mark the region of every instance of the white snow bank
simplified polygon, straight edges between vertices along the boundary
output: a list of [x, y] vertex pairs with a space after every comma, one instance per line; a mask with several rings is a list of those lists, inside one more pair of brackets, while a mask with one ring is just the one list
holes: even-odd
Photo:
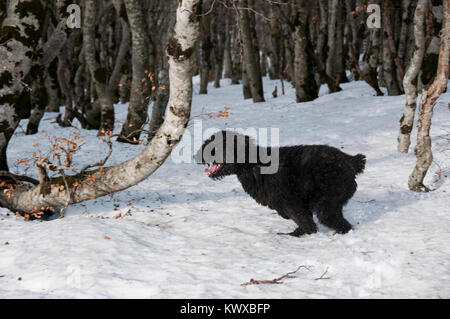
[[[270, 93], [277, 82], [264, 80], [267, 103], [256, 104], [242, 100], [241, 86], [230, 86], [225, 79], [221, 89], [209, 88], [209, 95], [194, 95], [192, 116], [204, 119], [202, 128], [280, 128], [280, 145], [327, 143], [351, 154], [364, 153], [368, 159], [366, 172], [358, 178], [359, 189], [343, 212], [356, 229], [346, 235], [337, 235], [321, 225], [318, 233], [300, 238], [276, 235], [294, 230], [294, 223], [283, 219], [270, 209], [260, 206], [244, 193], [234, 176], [217, 183], [207, 178], [202, 167], [192, 163], [176, 165], [171, 158], [152, 176], [144, 182], [119, 194], [71, 206], [63, 220], [24, 222], [0, 208], [0, 298], [132, 298], [302, 298], [417, 297], [450, 298], [450, 113], [447, 108], [450, 93], [446, 93], [437, 103], [432, 128], [434, 162], [425, 181], [437, 190], [422, 194], [410, 192], [407, 188], [408, 177], [415, 163], [414, 155], [396, 153], [396, 141], [400, 117], [404, 106], [404, 97], [375, 97], [371, 88], [362, 82], [344, 84], [342, 93], [328, 94], [322, 87], [321, 96], [313, 102], [296, 104], [294, 90], [289, 88], [286, 95], [273, 100]], [[24, 173], [25, 167], [15, 161], [38, 151], [44, 154], [49, 149], [45, 134], [72, 137], [80, 133], [88, 141], [74, 160], [79, 167], [102, 158], [107, 150], [105, 145], [99, 146], [95, 131], [89, 131], [59, 128], [54, 122], [55, 114], [47, 114], [42, 121], [39, 134], [27, 138], [20, 127], [9, 148], [9, 163], [13, 171]], [[252, 279], [275, 279], [301, 265], [309, 266], [309, 270], [303, 268], [292, 278], [279, 285], [240, 285]], [[109, 164], [122, 161], [139, 152], [138, 147], [116, 143]], [[229, 118], [198, 116], [204, 113], [217, 113], [226, 107], [231, 107]], [[118, 119], [122, 121], [126, 118], [126, 105], [116, 105]], [[125, 214], [129, 209], [132, 215], [123, 219], [113, 219], [119, 213]], [[32, 168], [26, 172], [33, 176]]]

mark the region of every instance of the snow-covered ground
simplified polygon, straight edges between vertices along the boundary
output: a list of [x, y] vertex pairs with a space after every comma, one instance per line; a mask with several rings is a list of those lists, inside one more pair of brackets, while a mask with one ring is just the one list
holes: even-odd
[[[270, 209], [260, 206], [244, 193], [235, 176], [216, 182], [208, 179], [201, 166], [191, 163], [175, 163], [178, 157], [170, 158], [155, 174], [139, 185], [115, 195], [71, 206], [64, 219], [26, 222], [0, 208], [0, 298], [133, 298], [312, 298], [409, 297], [450, 298], [450, 114], [447, 105], [450, 100], [450, 92], [442, 96], [436, 106], [432, 129], [434, 161], [425, 182], [436, 190], [429, 193], [414, 193], [408, 190], [407, 181], [415, 162], [414, 154], [400, 154], [395, 150], [400, 116], [404, 105], [404, 97], [374, 97], [372, 89], [362, 82], [345, 83], [343, 92], [328, 95], [325, 87], [314, 102], [296, 104], [294, 90], [289, 88], [284, 96], [275, 99], [270, 95], [277, 81], [264, 80], [267, 103], [256, 104], [242, 100], [241, 86], [231, 86], [223, 79], [221, 89], [209, 88], [209, 95], [198, 95], [198, 84], [195, 88], [192, 117], [202, 119], [203, 133], [209, 128], [279, 128], [280, 145], [307, 144], [326, 144], [341, 148], [350, 154], [365, 153], [368, 160], [365, 173], [358, 177], [359, 190], [345, 208], [344, 215], [356, 228], [346, 235], [337, 235], [321, 225], [317, 234], [298, 238], [276, 234], [295, 230], [295, 223], [283, 219]], [[55, 114], [47, 114], [41, 124], [39, 134], [27, 138], [20, 127], [9, 148], [9, 163], [13, 171], [23, 173], [26, 166], [17, 163], [17, 159], [30, 158], [35, 151], [44, 153], [50, 148], [45, 135], [72, 137], [78, 134], [85, 136], [87, 142], [75, 159], [78, 167], [102, 158], [108, 149], [99, 143], [95, 131], [63, 129], [54, 123]], [[135, 146], [116, 144], [110, 164], [128, 159], [140, 150]], [[281, 284], [241, 285], [251, 279], [270, 280], [297, 269], [301, 265], [306, 266]], [[127, 106], [117, 105], [118, 121], [125, 121]], [[192, 124], [184, 140], [185, 146], [194, 141], [194, 128]], [[214, 116], [225, 107], [231, 108], [228, 119]], [[116, 214], [132, 213], [123, 219], [115, 219]], [[31, 168], [26, 173], [35, 174]]]

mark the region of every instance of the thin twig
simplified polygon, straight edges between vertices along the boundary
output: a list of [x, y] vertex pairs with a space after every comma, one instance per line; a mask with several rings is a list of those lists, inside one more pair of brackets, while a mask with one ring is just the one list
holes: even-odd
[[99, 167], [104, 166], [110, 157], [113, 151], [113, 147], [112, 145], [111, 138], [113, 135], [109, 136], [107, 136], [106, 142], [108, 146], [109, 149], [107, 154], [104, 159], [101, 160], [93, 164], [86, 165], [80, 172], [80, 174], [86, 173], [85, 172], [89, 169], [95, 167]]
[[4, 171], [0, 171], [0, 177], [8, 177], [15, 180], [16, 181], [28, 182], [32, 184], [37, 185], [39, 184], [39, 181], [30, 177], [13, 174], [9, 172]]
[[281, 277], [270, 280], [260, 280], [250, 279], [250, 281], [242, 284], [240, 285], [245, 286], [251, 285], [268, 284], [279, 284], [283, 283], [283, 280], [289, 278], [295, 278], [295, 276], [291, 276], [296, 273], [301, 269], [304, 268], [310, 271], [312, 266], [310, 266], [300, 265], [295, 271], [287, 273], [282, 276]]
[[198, 16], [206, 16], [210, 14], [213, 10], [216, 2], [216, 0], [213, 0], [213, 1], [209, 10], [205, 13], [197, 15]]
[[332, 279], [329, 277], [325, 277], [325, 276], [328, 272], [328, 267], [323, 274], [318, 278], [314, 279], [317, 281], [319, 280], [323, 280]]

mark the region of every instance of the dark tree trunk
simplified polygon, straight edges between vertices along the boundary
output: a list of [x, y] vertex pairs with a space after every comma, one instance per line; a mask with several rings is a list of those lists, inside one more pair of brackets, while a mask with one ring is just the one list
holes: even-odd
[[112, 100], [111, 92], [108, 85], [108, 80], [107, 69], [99, 64], [96, 56], [95, 37], [96, 16], [97, 10], [97, 1], [93, 0], [86, 0], [85, 5], [83, 29], [83, 44], [86, 60], [98, 98], [98, 102], [101, 109], [101, 125], [99, 131], [99, 135], [103, 135], [106, 132], [113, 131], [114, 127], [114, 119], [115, 115]]
[[48, 103], [48, 97], [46, 89], [44, 85], [44, 81], [40, 75], [34, 82], [32, 94], [30, 100], [34, 108], [31, 114], [28, 122], [26, 131], [26, 135], [32, 135], [38, 133], [39, 124], [44, 115], [46, 107]]
[[[207, 89], [211, 70], [212, 70], [212, 56], [211, 58], [213, 47], [211, 29], [211, 14], [206, 14], [202, 16], [201, 31], [201, 52], [200, 75], [200, 87], [199, 94], [206, 94], [208, 93]], [[204, 1], [203, 5], [205, 13], [209, 9], [211, 5], [211, 1]]]
[[308, 40], [309, 28], [309, 16], [308, 12], [310, 9], [306, 0], [300, 0], [296, 2], [297, 6], [294, 22], [295, 27], [293, 37], [295, 41], [295, 57], [294, 61], [295, 65], [295, 78], [296, 98], [297, 102], [304, 102], [313, 100], [318, 97], [318, 88], [314, 76], [313, 67], [313, 62], [309, 54], [312, 50], [312, 48], [308, 48], [310, 41]]
[[132, 36], [132, 77], [130, 102], [126, 121], [123, 126], [118, 141], [130, 143], [138, 143], [143, 127], [147, 121], [148, 113], [148, 107], [150, 99], [151, 89], [153, 86], [152, 78], [155, 76], [152, 71], [154, 69], [154, 65], [149, 66], [150, 52], [154, 46], [147, 32], [147, 26], [142, 8], [139, 1], [135, 0], [124, 0], [130, 25]]
[[[164, 54], [162, 64], [160, 85], [157, 91], [156, 98], [153, 104], [151, 118], [149, 126], [148, 140], [150, 141], [154, 136], [162, 124], [164, 120], [164, 116], [167, 106], [169, 99], [170, 94], [169, 71], [168, 57]], [[176, 9], [177, 5], [176, 0], [169, 0], [169, 13], [168, 17], [169, 21], [167, 26], [167, 30], [165, 36], [164, 43], [167, 44], [173, 32], [176, 20]]]
[[259, 58], [255, 59], [259, 54], [255, 45], [255, 41], [254, 37], [255, 33], [254, 27], [252, 28], [252, 14], [254, 19], [254, 13], [244, 8], [249, 8], [249, 4], [247, 0], [240, 0], [238, 1], [240, 9], [238, 11], [240, 22], [244, 61], [243, 62], [246, 72], [245, 72], [248, 77], [253, 100], [255, 103], [260, 102], [264, 102], [264, 94], [260, 69]]
[[400, 66], [399, 69], [400, 62], [397, 55], [393, 33], [393, 11], [390, 2], [390, 0], [386, 0], [383, 4], [382, 10], [383, 14], [383, 21], [382, 25], [383, 29], [383, 77], [384, 83], [387, 89], [389, 96], [393, 96], [402, 94], [402, 90], [398, 83], [400, 78], [399, 73], [403, 72]]
[[242, 79], [243, 70], [242, 65], [242, 48], [239, 36], [239, 31], [236, 27], [233, 32], [232, 53], [233, 53], [232, 66], [232, 80], [231, 84], [235, 85], [239, 84], [241, 79]]
[[225, 30], [224, 51], [224, 77], [227, 78], [232, 78], [233, 71], [232, 68], [232, 56], [231, 41], [232, 35], [231, 16], [228, 10], [224, 11], [226, 21], [225, 24]]
[[278, 6], [272, 2], [269, 6], [270, 8], [270, 30], [271, 28], [270, 37], [270, 42], [271, 46], [269, 52], [270, 64], [269, 75], [270, 79], [279, 79], [281, 70], [280, 54], [280, 50], [281, 34], [279, 17], [278, 10]]
[[339, 84], [342, 80], [343, 70], [343, 41], [341, 21], [341, 0], [329, 0], [328, 37], [328, 46], [329, 50], [326, 62], [326, 73], [332, 81], [331, 85], [329, 85], [329, 89], [330, 93], [336, 92], [340, 90]]
[[223, 17], [223, 11], [222, 7], [218, 7], [210, 14], [213, 14], [213, 19], [211, 25], [211, 30], [213, 41], [214, 67], [214, 87], [219, 89], [220, 85], [220, 80], [222, 79], [224, 63], [224, 52], [225, 48], [224, 44], [225, 40], [224, 24], [221, 22]]

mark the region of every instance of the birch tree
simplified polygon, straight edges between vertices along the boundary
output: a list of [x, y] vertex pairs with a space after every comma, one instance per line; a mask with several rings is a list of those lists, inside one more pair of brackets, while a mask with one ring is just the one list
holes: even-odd
[[[46, 164], [44, 160], [35, 163], [40, 178], [39, 185], [29, 188], [12, 188], [8, 194], [0, 192], [0, 204], [16, 212], [27, 213], [37, 208], [63, 206], [88, 200], [126, 189], [142, 181], [147, 178], [162, 165], [181, 138], [189, 120], [192, 98], [192, 70], [195, 64], [194, 53], [199, 32], [199, 21], [198, 16], [200, 0], [179, 0], [177, 11], [177, 19], [173, 35], [167, 46], [166, 51], [169, 57], [170, 96], [165, 119], [153, 138], [139, 155], [129, 160], [117, 165], [90, 170], [72, 176], [48, 178], [47, 169], [52, 167]], [[68, 187], [61, 188], [64, 184]]]
[[416, 86], [413, 82], [417, 80], [417, 77], [421, 68], [425, 50], [425, 17], [428, 6], [428, 0], [419, 0], [415, 13], [414, 20], [415, 51], [405, 75], [403, 83], [406, 99], [406, 103], [402, 118], [400, 120], [400, 132], [398, 138], [398, 151], [402, 153], [407, 153], [410, 145], [410, 135], [413, 127], [416, 108], [417, 92]]
[[443, 0], [443, 16], [441, 36], [441, 41], [437, 73], [433, 82], [429, 88], [423, 91], [419, 111], [417, 142], [414, 150], [417, 159], [415, 167], [409, 178], [408, 187], [414, 191], [427, 191], [429, 190], [423, 183], [426, 174], [431, 164], [433, 159], [431, 147], [431, 142], [430, 131], [434, 105], [437, 100], [443, 93], [447, 86], [449, 76], [450, 40], [450, 0]]
[[42, 27], [42, 20], [44, 16], [44, 4], [39, 0], [9, 0], [4, 12], [5, 17], [1, 25], [0, 48], [0, 170], [7, 171], [8, 169], [6, 152], [9, 141], [18, 125], [21, 118], [29, 112], [29, 97], [28, 92], [30, 83], [26, 83], [25, 79], [32, 70], [33, 62], [32, 57], [41, 37]]

